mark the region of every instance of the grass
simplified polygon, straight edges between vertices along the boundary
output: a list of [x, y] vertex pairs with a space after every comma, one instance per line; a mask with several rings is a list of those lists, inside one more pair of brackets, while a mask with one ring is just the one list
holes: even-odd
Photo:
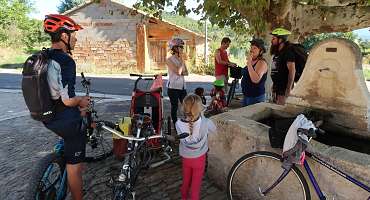
[[22, 65], [30, 54], [26, 53], [21, 50], [12, 49], [8, 48], [0, 48], [0, 68], [7, 69], [19, 69], [19, 71], [22, 67]]
[[364, 76], [366, 81], [370, 81], [370, 69], [368, 68], [364, 68], [363, 71]]

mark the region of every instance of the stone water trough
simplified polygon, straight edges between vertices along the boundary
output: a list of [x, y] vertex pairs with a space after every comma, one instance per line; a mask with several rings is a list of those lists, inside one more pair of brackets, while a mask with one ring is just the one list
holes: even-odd
[[[267, 103], [262, 103], [234, 110], [212, 117], [218, 129], [218, 134], [210, 137], [208, 160], [209, 158], [208, 172], [211, 179], [220, 187], [226, 190], [226, 184], [227, 176], [231, 167], [241, 156], [254, 151], [270, 151], [281, 154], [282, 149], [271, 147], [269, 139], [269, 127], [267, 122], [275, 118], [289, 118], [310, 110], [315, 110], [325, 116], [325, 121], [322, 127], [326, 132], [324, 136], [311, 141], [309, 149], [321, 158], [366, 184], [370, 186], [370, 146], [369, 115], [369, 94], [364, 79], [362, 69], [362, 58], [361, 53], [357, 45], [345, 39], [329, 39], [318, 44], [311, 51], [307, 63], [301, 78], [292, 91], [291, 95], [287, 100], [287, 104], [283, 106]], [[369, 193], [336, 174], [318, 163], [308, 159], [311, 168], [322, 190], [326, 195], [328, 199], [338, 199], [353, 200], [361, 199], [365, 200], [370, 197]], [[310, 188], [312, 200], [318, 198], [302, 166], [298, 166], [305, 176]], [[289, 199], [284, 195], [291, 196], [291, 191], [285, 191], [281, 196], [272, 199]], [[268, 173], [253, 178], [271, 180]], [[242, 181], [249, 182], [246, 176]], [[251, 199], [246, 196], [241, 199]]]

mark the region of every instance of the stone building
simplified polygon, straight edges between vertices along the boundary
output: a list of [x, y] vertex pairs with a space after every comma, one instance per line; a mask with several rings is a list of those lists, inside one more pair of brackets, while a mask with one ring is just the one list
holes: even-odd
[[82, 67], [89, 67], [106, 68], [129, 71], [149, 72], [155, 70], [166, 69], [165, 62], [166, 58], [169, 54], [168, 41], [175, 37], [179, 37], [185, 40], [185, 57], [190, 67], [199, 64], [203, 58], [205, 37], [202, 35], [169, 22], [153, 17], [146, 13], [127, 6], [118, 1], [110, 0], [102, 0], [98, 1], [89, 1], [82, 5], [65, 12], [64, 14], [68, 15], [85, 28], [77, 34], [78, 41], [72, 55], [76, 60], [78, 66]]

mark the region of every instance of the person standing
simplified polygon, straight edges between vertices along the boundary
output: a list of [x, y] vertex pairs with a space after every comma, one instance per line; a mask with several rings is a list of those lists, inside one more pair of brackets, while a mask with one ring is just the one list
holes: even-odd
[[63, 138], [64, 142], [64, 155], [66, 162], [67, 177], [69, 189], [74, 200], [78, 200], [82, 199], [83, 195], [82, 169], [85, 156], [86, 137], [85, 132], [81, 129], [82, 119], [80, 109], [83, 110], [89, 105], [90, 97], [84, 96], [76, 96], [75, 92], [76, 70], [76, 66], [75, 62], [71, 56], [71, 50], [73, 50], [76, 43], [76, 32], [83, 28], [67, 16], [55, 14], [46, 15], [44, 22], [44, 31], [50, 35], [52, 44], [49, 55], [51, 61], [48, 65], [47, 76], [51, 97], [55, 101], [56, 109], [56, 114], [51, 121], [44, 122], [45, 127], [52, 131], [59, 136]]
[[266, 51], [265, 45], [263, 39], [254, 39], [250, 41], [251, 47], [247, 59], [247, 63], [246, 67], [242, 71], [243, 77], [241, 81], [242, 91], [244, 96], [243, 101], [243, 106], [246, 106], [254, 104], [265, 101], [265, 82], [267, 78], [267, 69], [268, 71], [267, 63], [263, 56]]
[[289, 42], [287, 39], [291, 32], [283, 28], [276, 28], [271, 33], [272, 36], [270, 52], [273, 57], [271, 77], [273, 82], [273, 90], [272, 88], [273, 96], [273, 101], [278, 104], [284, 105], [287, 97], [288, 97], [293, 86], [294, 81], [296, 72], [295, 65], [295, 55], [291, 48], [289, 48]]
[[186, 89], [186, 85], [184, 76], [188, 76], [188, 71], [183, 58], [184, 41], [179, 38], [173, 38], [169, 43], [169, 47], [171, 52], [171, 56], [165, 61], [168, 67], [168, 76], [169, 76], [167, 84], [167, 89], [168, 87], [167, 93], [169, 97], [171, 105], [171, 117], [174, 125], [176, 123], [177, 119], [178, 102], [182, 103], [183, 100], [187, 94]]
[[181, 140], [179, 146], [179, 153], [182, 158], [182, 173], [183, 179], [181, 189], [180, 188], [182, 200], [199, 200], [202, 180], [204, 174], [206, 162], [206, 156], [208, 149], [208, 135], [216, 133], [216, 127], [212, 121], [206, 118], [201, 114], [203, 107], [200, 96], [191, 93], [190, 95], [186, 96], [182, 105], [185, 116], [184, 118], [176, 122], [176, 129], [179, 135], [183, 133], [189, 133], [189, 136]]
[[228, 83], [228, 66], [233, 67], [237, 66], [236, 64], [229, 61], [228, 55], [226, 50], [227, 50], [230, 45], [231, 41], [230, 38], [226, 37], [224, 37], [221, 42], [221, 44], [220, 48], [217, 49], [215, 53], [215, 76], [216, 80], [223, 80], [224, 82], [224, 89], [225, 93], [227, 93]]

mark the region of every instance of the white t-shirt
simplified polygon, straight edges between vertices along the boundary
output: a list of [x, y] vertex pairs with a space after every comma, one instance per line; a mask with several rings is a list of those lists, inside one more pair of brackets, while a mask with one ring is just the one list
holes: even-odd
[[[183, 75], [179, 75], [177, 74], [168, 67], [168, 73], [169, 79], [168, 77], [167, 87], [173, 89], [179, 89], [181, 90], [186, 89], [186, 85], [184, 76]], [[173, 55], [167, 59], [171, 61], [171, 62], [175, 64], [175, 66], [179, 68], [183, 68], [184, 71], [185, 69], [185, 63], [180, 60], [177, 56]]]
[[[187, 158], [196, 158], [205, 154], [208, 150], [208, 135], [216, 133], [216, 127], [212, 121], [202, 116], [197, 121], [193, 122], [192, 134], [185, 138], [180, 140], [179, 151], [180, 156]], [[189, 123], [181, 120], [177, 120], [176, 124], [175, 124], [177, 132], [180, 136], [181, 133], [190, 133]]]

